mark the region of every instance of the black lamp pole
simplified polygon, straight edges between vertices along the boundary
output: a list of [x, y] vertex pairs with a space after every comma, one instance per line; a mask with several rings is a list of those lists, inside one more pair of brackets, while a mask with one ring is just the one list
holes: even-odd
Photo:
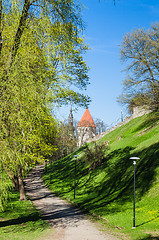
[[131, 228], [135, 229], [136, 228], [135, 223], [135, 170], [136, 160], [137, 160], [141, 159], [137, 157], [132, 157], [129, 159], [133, 160], [134, 168], [134, 195], [133, 208], [133, 227]]
[[133, 212], [133, 228], [135, 228], [135, 169], [136, 161], [133, 161], [134, 167], [134, 199]]
[[121, 109], [121, 122], [123, 122], [123, 111]]
[[74, 198], [75, 200], [76, 190], [76, 164], [78, 155], [74, 155], [75, 159], [75, 167], [74, 180]]

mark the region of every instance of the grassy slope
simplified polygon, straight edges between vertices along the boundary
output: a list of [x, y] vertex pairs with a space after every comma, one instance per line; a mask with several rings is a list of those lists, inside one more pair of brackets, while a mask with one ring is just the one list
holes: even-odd
[[[128, 234], [126, 238], [147, 240], [150, 239], [159, 240], [159, 152], [159, 114], [155, 113], [137, 118], [131, 121], [127, 124], [117, 129], [103, 137], [100, 141], [104, 142], [109, 140], [110, 144], [110, 148], [101, 166], [95, 170], [90, 172], [88, 170], [89, 165], [84, 162], [84, 146], [71, 155], [60, 160], [48, 167], [47, 172], [44, 176], [44, 179], [46, 183], [56, 194], [73, 200], [74, 172], [75, 161], [74, 160], [73, 154], [78, 154], [77, 173], [76, 199], [74, 201], [80, 206], [86, 208], [91, 212], [101, 216], [108, 220], [107, 226], [112, 227], [116, 226], [116, 227], [120, 233]], [[137, 162], [136, 169], [136, 224], [137, 228], [132, 230], [133, 200], [133, 165], [131, 160], [128, 159], [132, 156], [137, 156], [141, 159]]]

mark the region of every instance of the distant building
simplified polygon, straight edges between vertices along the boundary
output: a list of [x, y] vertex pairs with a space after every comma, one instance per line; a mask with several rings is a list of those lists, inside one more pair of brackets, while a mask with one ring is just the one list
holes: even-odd
[[71, 104], [70, 113], [68, 117], [68, 121], [69, 131], [72, 138], [74, 138], [74, 129], [75, 131], [73, 124], [73, 115], [72, 110], [72, 106]]
[[87, 108], [83, 115], [77, 126], [77, 133], [78, 143], [78, 147], [79, 147], [86, 143], [89, 138], [93, 138], [96, 134], [96, 126], [90, 113], [88, 109]]

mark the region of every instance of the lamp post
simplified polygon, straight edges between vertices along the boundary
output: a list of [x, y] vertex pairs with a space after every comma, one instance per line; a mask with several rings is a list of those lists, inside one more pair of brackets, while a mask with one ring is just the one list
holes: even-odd
[[123, 111], [121, 109], [121, 122], [123, 122]]
[[134, 168], [134, 197], [133, 210], [133, 227], [131, 228], [135, 229], [136, 228], [135, 225], [135, 170], [136, 160], [137, 160], [141, 159], [137, 157], [132, 157], [129, 159], [133, 160]]
[[74, 155], [75, 159], [75, 167], [74, 180], [74, 198], [75, 200], [76, 190], [76, 164], [78, 155]]

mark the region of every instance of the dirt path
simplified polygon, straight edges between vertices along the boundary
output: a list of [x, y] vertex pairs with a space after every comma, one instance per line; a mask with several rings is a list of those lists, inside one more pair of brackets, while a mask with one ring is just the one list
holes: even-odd
[[27, 194], [32, 201], [36, 208], [41, 211], [43, 218], [49, 222], [49, 224], [55, 228], [55, 233], [50, 237], [44, 240], [118, 240], [117, 238], [111, 235], [105, 234], [97, 229], [95, 225], [90, 221], [89, 221], [87, 216], [80, 211], [79, 209], [75, 208], [70, 204], [63, 200], [57, 197], [46, 188], [41, 178], [42, 174], [43, 168], [42, 166], [38, 166], [30, 173], [25, 181], [25, 189]]

